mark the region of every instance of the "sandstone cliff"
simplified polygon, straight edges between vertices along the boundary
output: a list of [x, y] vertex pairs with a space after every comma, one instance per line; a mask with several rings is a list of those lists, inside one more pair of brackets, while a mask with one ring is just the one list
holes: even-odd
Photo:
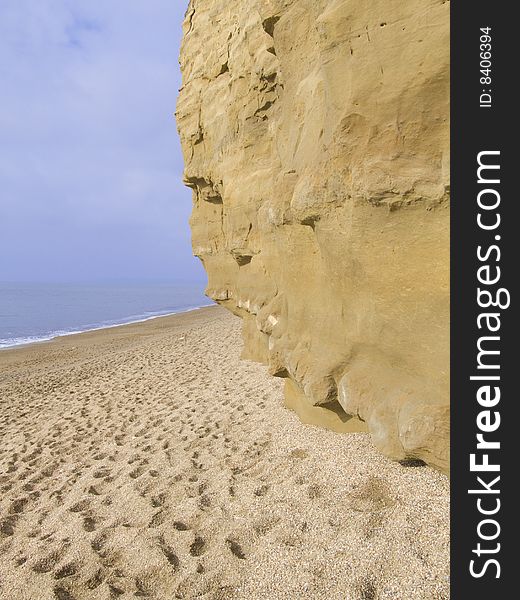
[[318, 422], [339, 431], [368, 429], [379, 450], [396, 459], [418, 458], [447, 471], [449, 453], [449, 2], [440, 0], [191, 0], [186, 14], [181, 59], [183, 83], [177, 106], [177, 118], [185, 160], [185, 182], [194, 190], [194, 209], [191, 221], [194, 253], [201, 259], [209, 275], [208, 295], [243, 318], [245, 356], [267, 363], [273, 375], [286, 378], [286, 401], [306, 422]]

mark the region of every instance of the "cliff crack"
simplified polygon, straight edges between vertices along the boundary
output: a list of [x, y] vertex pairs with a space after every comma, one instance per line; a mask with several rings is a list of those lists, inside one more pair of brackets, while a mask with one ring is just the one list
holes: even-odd
[[274, 30], [276, 23], [280, 20], [280, 16], [272, 16], [267, 18], [262, 22], [262, 26], [265, 32], [272, 37], [274, 37]]
[[195, 13], [195, 9], [193, 5], [191, 8], [191, 13], [189, 7], [185, 17], [185, 18], [188, 22], [188, 30], [186, 34], [187, 35], [192, 31], [193, 27], [193, 18]]
[[262, 112], [266, 112], [274, 103], [274, 101], [269, 101], [271, 100], [267, 101], [260, 107], [255, 111], [254, 116], [255, 116]]

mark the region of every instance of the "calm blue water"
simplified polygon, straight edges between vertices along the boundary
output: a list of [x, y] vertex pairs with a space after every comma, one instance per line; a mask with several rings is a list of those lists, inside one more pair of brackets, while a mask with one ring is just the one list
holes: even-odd
[[0, 348], [51, 339], [56, 336], [134, 322], [183, 311], [213, 304], [203, 293], [203, 285], [152, 284], [124, 284], [118, 285], [96, 284], [92, 285], [62, 284], [10, 284], [0, 283]]

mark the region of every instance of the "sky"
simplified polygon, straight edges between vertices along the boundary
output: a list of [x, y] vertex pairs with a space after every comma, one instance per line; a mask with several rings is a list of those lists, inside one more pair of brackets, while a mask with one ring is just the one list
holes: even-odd
[[206, 279], [199, 261], [192, 257], [188, 221], [191, 210], [191, 192], [182, 185], [182, 158], [173, 114], [180, 81], [178, 58], [182, 21], [189, 0], [0, 0], [0, 281], [202, 281]]

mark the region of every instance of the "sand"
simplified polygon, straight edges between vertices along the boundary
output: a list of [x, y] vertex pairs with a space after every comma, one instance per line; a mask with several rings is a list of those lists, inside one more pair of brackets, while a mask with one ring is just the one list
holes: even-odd
[[449, 597], [449, 483], [445, 476], [427, 467], [404, 467], [376, 453], [367, 434], [338, 434], [303, 424], [282, 404], [282, 381], [269, 376], [262, 365], [240, 360], [240, 321], [217, 307], [137, 324], [60, 338], [50, 342], [0, 352], [0, 598], [7, 600], [61, 600], [149, 598], [268, 599], [440, 599]]

